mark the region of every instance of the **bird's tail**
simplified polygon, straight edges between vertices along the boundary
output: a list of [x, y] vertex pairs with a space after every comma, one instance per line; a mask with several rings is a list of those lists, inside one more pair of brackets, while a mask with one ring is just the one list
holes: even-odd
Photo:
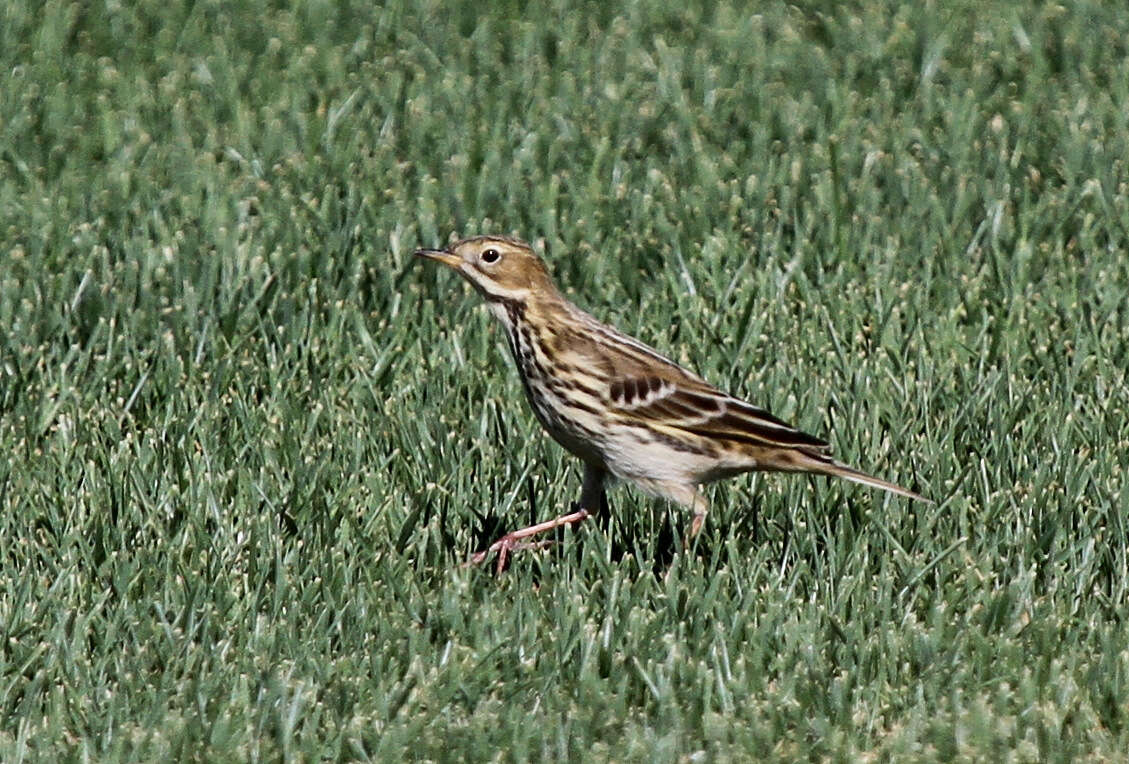
[[823, 454], [805, 452], [805, 455], [811, 459], [805, 467], [812, 472], [838, 477], [864, 485], [885, 490], [908, 498], [930, 504], [934, 502], [910, 490], [895, 484], [863, 472]]

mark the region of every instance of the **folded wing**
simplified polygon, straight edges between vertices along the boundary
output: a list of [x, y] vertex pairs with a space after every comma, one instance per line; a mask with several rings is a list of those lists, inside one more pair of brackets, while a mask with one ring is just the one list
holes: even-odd
[[613, 407], [656, 426], [678, 430], [709, 438], [763, 446], [772, 446], [824, 451], [829, 449], [828, 443], [793, 427], [766, 411], [728, 395], [697, 379], [672, 379], [655, 375], [622, 376], [613, 381], [608, 390], [609, 402]]

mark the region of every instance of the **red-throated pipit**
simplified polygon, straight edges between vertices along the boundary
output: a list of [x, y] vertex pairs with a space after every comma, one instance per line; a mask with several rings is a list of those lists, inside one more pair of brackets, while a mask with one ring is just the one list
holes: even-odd
[[500, 571], [509, 552], [526, 544], [521, 540], [560, 526], [578, 522], [600, 507], [607, 475], [629, 480], [651, 495], [666, 498], [694, 512], [689, 538], [699, 533], [708, 505], [698, 486], [753, 470], [812, 473], [835, 476], [922, 501], [929, 500], [909, 490], [857, 470], [830, 457], [828, 443], [796, 429], [766, 411], [724, 393], [641, 342], [603, 324], [568, 301], [556, 288], [545, 265], [525, 242], [504, 236], [478, 236], [461, 240], [444, 250], [420, 249], [415, 254], [443, 263], [463, 275], [482, 295], [507, 332], [509, 346], [527, 396], [537, 419], [559, 444], [584, 462], [585, 470], [578, 506], [569, 514], [506, 535], [469, 561], [476, 564], [497, 550]]

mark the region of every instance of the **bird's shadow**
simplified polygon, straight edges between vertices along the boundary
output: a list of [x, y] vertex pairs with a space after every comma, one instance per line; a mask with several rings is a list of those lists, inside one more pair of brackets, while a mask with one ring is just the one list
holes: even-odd
[[[705, 564], [724, 565], [728, 560], [728, 545], [724, 543], [724, 536], [735, 535], [750, 544], [760, 544], [768, 536], [780, 536], [780, 532], [766, 534], [759, 499], [754, 496], [746, 507], [732, 511], [708, 516], [703, 532], [687, 546], [684, 541], [692, 520], [690, 514], [664, 501], [621, 497], [619, 513], [604, 494], [599, 510], [568, 531], [564, 526], [543, 533], [531, 540], [546, 542], [550, 557], [580, 564], [587, 549], [598, 541], [593, 534], [606, 539], [608, 560], [615, 565], [633, 559], [640, 570], [661, 577], [667, 573], [678, 555], [687, 553]], [[515, 529], [512, 516], [475, 511], [476, 521], [471, 533], [475, 550], [485, 549], [507, 533]], [[527, 526], [549, 519], [539, 506], [533, 480], [529, 479], [526, 484]], [[527, 552], [519, 549], [508, 556], [503, 571], [516, 562], [520, 564]], [[494, 570], [495, 561], [492, 555], [481, 566]], [[534, 566], [534, 576], [540, 578], [540, 566]], [[573, 503], [568, 511], [575, 512], [579, 505]]]
[[[813, 558], [833, 555], [833, 540], [843, 533], [853, 536], [866, 524], [861, 508], [854, 502], [833, 502], [841, 511], [828, 514], [819, 532], [803, 532], [798, 536], [793, 513], [777, 511], [776, 502], [753, 493], [743, 503], [709, 513], [701, 534], [687, 546], [683, 543], [692, 521], [691, 514], [665, 501], [630, 495], [617, 497], [618, 511], [604, 495], [599, 510], [567, 531], [563, 526], [539, 535], [535, 540], [546, 542], [540, 555], [520, 549], [510, 554], [503, 570], [514, 564], [527, 564], [529, 554], [539, 555], [543, 560], [568, 561], [578, 570], [591, 546], [606, 543], [608, 561], [618, 566], [630, 561], [639, 573], [665, 577], [678, 555], [688, 555], [711, 570], [733, 564], [732, 554], [754, 547], [769, 546], [771, 556], [785, 566], [792, 557]], [[513, 516], [475, 511], [477, 521], [471, 532], [475, 550], [485, 549], [515, 527]], [[553, 514], [539, 507], [533, 478], [526, 480], [527, 526], [543, 521]], [[534, 579], [540, 581], [545, 566], [531, 566]], [[482, 563], [483, 569], [497, 570], [493, 555]], [[452, 549], [456, 547], [453, 535], [446, 535]], [[726, 540], [740, 540], [735, 546]], [[573, 503], [570, 512], [579, 508]]]

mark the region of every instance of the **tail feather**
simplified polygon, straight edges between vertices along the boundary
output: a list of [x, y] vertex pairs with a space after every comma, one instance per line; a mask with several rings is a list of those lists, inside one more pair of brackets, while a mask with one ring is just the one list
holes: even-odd
[[881, 489], [918, 501], [933, 505], [933, 501], [910, 490], [885, 480], [870, 475], [824, 455], [807, 453], [811, 460], [807, 466], [813, 472], [838, 477], [867, 486]]

